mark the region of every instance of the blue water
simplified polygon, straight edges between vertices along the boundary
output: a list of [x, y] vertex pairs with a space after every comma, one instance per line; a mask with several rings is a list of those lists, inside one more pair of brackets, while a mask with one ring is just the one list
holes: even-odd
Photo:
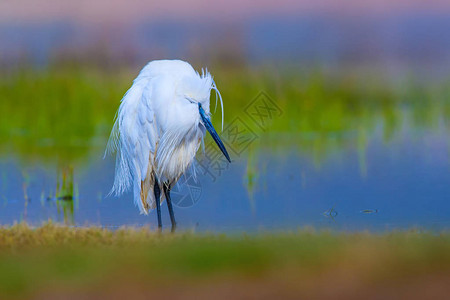
[[[448, 134], [443, 128], [426, 131], [415, 132], [405, 130], [389, 142], [384, 142], [381, 132], [376, 131], [369, 137], [363, 150], [349, 143], [350, 147], [332, 151], [318, 162], [294, 145], [285, 145], [282, 150], [270, 150], [269, 141], [262, 141], [257, 152], [244, 154], [239, 157], [234, 157], [231, 165], [214, 179], [198, 170], [197, 181], [191, 178], [173, 191], [176, 219], [181, 230], [232, 232], [270, 230], [295, 230], [306, 226], [314, 228], [351, 231], [360, 230], [379, 231], [415, 228], [437, 231], [449, 229], [450, 225], [450, 174]], [[74, 165], [74, 201], [55, 199], [58, 165], [38, 162], [24, 164], [12, 155], [4, 156], [0, 163], [0, 218], [2, 225], [22, 221], [37, 225], [48, 220], [77, 225], [100, 225], [111, 228], [127, 225], [156, 227], [156, 215], [154, 211], [147, 216], [140, 215], [132, 200], [132, 194], [128, 193], [118, 198], [107, 195], [113, 182], [114, 158], [102, 159], [103, 149], [95, 147], [82, 162]], [[253, 156], [254, 184], [248, 184], [248, 158]], [[170, 221], [165, 203], [162, 210], [163, 226], [170, 229]]]

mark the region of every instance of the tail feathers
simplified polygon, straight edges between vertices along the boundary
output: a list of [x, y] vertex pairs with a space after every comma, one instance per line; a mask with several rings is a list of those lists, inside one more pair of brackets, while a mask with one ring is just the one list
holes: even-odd
[[141, 193], [141, 184], [140, 182], [135, 180], [133, 186], [134, 200], [135, 204], [139, 209], [140, 213], [143, 214], [147, 215], [149, 211], [147, 207], [141, 199], [140, 195]]
[[[149, 175], [151, 176], [147, 176], [145, 180], [136, 180], [134, 184], [134, 200], [139, 209], [141, 214], [147, 215], [152, 210], [156, 208], [156, 200], [154, 192], [154, 187], [155, 183], [154, 174]], [[163, 190], [160, 184], [160, 203], [163, 203], [164, 199]]]

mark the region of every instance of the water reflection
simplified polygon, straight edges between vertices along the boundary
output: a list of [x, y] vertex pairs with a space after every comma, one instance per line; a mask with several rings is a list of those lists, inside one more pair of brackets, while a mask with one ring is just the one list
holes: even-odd
[[249, 147], [248, 152], [247, 159], [246, 164], [247, 162], [246, 170], [244, 178], [244, 185], [246, 186], [248, 193], [248, 198], [250, 202], [252, 212], [255, 213], [255, 202], [254, 195], [256, 187], [256, 184], [259, 178], [258, 174], [259, 170], [257, 160], [257, 151], [253, 145]]
[[[299, 154], [295, 146], [285, 144], [286, 152], [273, 152], [266, 149], [250, 152], [234, 161], [230, 168], [214, 181], [206, 175], [198, 174], [200, 197], [193, 205], [176, 206], [181, 229], [225, 231], [271, 229], [290, 229], [302, 226], [326, 227], [341, 230], [381, 230], [399, 228], [420, 227], [437, 230], [448, 228], [448, 221], [450, 182], [448, 146], [441, 142], [442, 135], [417, 137], [413, 140], [399, 141], [387, 146], [382, 140], [382, 131], [370, 136], [366, 155], [367, 174], [362, 176], [356, 149], [351, 148], [336, 155], [317, 167], [307, 155]], [[7, 224], [24, 219], [29, 222], [36, 224], [49, 219], [76, 225], [94, 224], [107, 226], [134, 225], [148, 224], [156, 227], [155, 215], [145, 216], [139, 215], [130, 193], [118, 198], [101, 196], [107, 194], [113, 181], [114, 159], [101, 160], [102, 149], [93, 150], [89, 163], [74, 164], [73, 172], [70, 168], [56, 172], [54, 168], [28, 170], [27, 192], [28, 200], [23, 197], [21, 163], [1, 163], [0, 168], [8, 172], [8, 185], [1, 193], [7, 200], [0, 211], [2, 223]], [[63, 185], [68, 190], [74, 189], [74, 200], [52, 196], [52, 191], [60, 191]], [[162, 221], [169, 222], [169, 217], [164, 205]], [[34, 201], [44, 192], [47, 196], [44, 202]], [[75, 197], [76, 185], [78, 181], [79, 195]], [[26, 208], [26, 218], [20, 215]]]
[[64, 223], [67, 224], [74, 225], [74, 188], [73, 167], [70, 165], [65, 165], [58, 168], [57, 182], [55, 199], [58, 213], [58, 217], [62, 212]]

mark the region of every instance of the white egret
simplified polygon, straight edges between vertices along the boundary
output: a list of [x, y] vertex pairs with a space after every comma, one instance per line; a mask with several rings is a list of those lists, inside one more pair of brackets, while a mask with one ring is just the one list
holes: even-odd
[[215, 91], [220, 100], [222, 112], [222, 130], [223, 128], [223, 104], [221, 96], [210, 73], [204, 70], [199, 75], [188, 62], [177, 60], [159, 60], [148, 63], [141, 71], [121, 101], [107, 148], [107, 152], [116, 152], [116, 166], [114, 183], [111, 193], [119, 195], [126, 191], [132, 184], [134, 195], [134, 201], [141, 213], [148, 214], [150, 210], [157, 209], [158, 228], [162, 228], [160, 203], [166, 198], [173, 231], [176, 227], [176, 223], [170, 196], [170, 189], [192, 163], [207, 129], [229, 162], [230, 158], [223, 144], [210, 121], [210, 98], [211, 90]]

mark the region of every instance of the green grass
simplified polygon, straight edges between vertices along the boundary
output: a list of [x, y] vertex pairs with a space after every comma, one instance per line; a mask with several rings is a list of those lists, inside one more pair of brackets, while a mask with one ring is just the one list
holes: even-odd
[[[446, 125], [450, 125], [449, 85], [445, 81], [436, 83], [420, 82], [411, 78], [396, 79], [395, 83], [381, 75], [343, 73], [335, 76], [320, 71], [290, 70], [240, 69], [212, 68], [212, 72], [224, 99], [226, 124], [239, 117], [263, 138], [282, 139], [276, 145], [283, 149], [286, 143], [296, 146], [319, 163], [331, 152], [353, 147], [363, 151], [370, 135], [378, 124], [382, 123], [385, 141], [390, 141], [406, 122], [417, 129], [434, 129], [444, 120]], [[0, 121], [0, 152], [14, 153], [24, 161], [33, 159], [68, 162], [85, 159], [93, 146], [104, 147], [112, 125], [115, 112], [123, 95], [129, 87], [139, 70], [118, 70], [114, 72], [88, 68], [50, 67], [40, 71], [28, 69], [2, 74], [0, 81], [0, 110], [2, 114]], [[262, 90], [282, 109], [282, 115], [274, 119], [267, 131], [262, 132], [245, 113], [244, 109]], [[212, 120], [218, 127], [221, 120], [218, 113]], [[279, 137], [287, 135], [285, 139]]]
[[104, 286], [126, 288], [129, 283], [139, 284], [150, 283], [148, 288], [152, 289], [169, 281], [182, 285], [199, 282], [203, 285], [227, 278], [254, 282], [260, 280], [275, 280], [289, 274], [288, 282], [303, 280], [322, 282], [325, 276], [338, 276], [343, 270], [365, 282], [377, 285], [387, 281], [394, 282], [422, 276], [450, 274], [450, 233], [434, 234], [414, 231], [388, 233], [376, 235], [365, 233], [344, 233], [314, 232], [306, 230], [280, 233], [262, 233], [254, 235], [231, 235], [201, 234], [189, 232], [173, 234], [152, 232], [148, 229], [121, 229], [114, 231], [94, 227], [73, 228], [47, 224], [34, 229], [23, 224], [0, 228], [0, 295], [23, 297], [55, 290], [59, 291], [94, 290]]

